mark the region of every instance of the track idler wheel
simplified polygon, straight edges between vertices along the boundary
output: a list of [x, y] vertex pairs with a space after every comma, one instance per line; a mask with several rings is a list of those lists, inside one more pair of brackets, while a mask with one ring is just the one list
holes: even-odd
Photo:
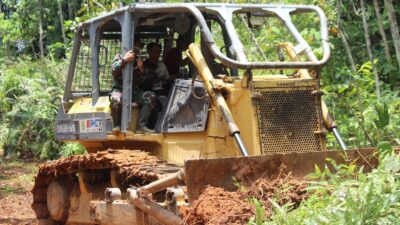
[[53, 181], [49, 184], [47, 192], [47, 204], [48, 210], [52, 219], [56, 221], [66, 221], [66, 220], [68, 216], [68, 212], [70, 205], [70, 189], [68, 183], [64, 181]]

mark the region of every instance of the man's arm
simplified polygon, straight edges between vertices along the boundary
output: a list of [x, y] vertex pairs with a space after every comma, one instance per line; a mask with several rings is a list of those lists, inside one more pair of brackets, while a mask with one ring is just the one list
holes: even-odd
[[112, 63], [112, 68], [111, 66], [112, 73], [114, 77], [117, 77], [122, 75], [122, 71], [126, 65], [126, 64], [131, 62], [135, 60], [135, 53], [132, 51], [128, 51], [130, 52], [127, 52], [123, 58], [122, 58], [120, 54], [116, 55]]
[[160, 73], [159, 76], [161, 78], [164, 80], [168, 80], [170, 77], [168, 70], [166, 66], [163, 62], [159, 62], [158, 66], [159, 72]]

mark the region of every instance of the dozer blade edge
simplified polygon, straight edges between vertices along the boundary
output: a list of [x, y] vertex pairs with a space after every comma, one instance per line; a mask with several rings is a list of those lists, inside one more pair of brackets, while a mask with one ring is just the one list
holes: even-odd
[[184, 166], [186, 176], [185, 180], [187, 187], [189, 203], [191, 203], [199, 197], [203, 189], [208, 185], [224, 188], [229, 191], [233, 191], [237, 189], [237, 183], [242, 184], [250, 183], [262, 177], [272, 179], [289, 174], [294, 177], [303, 177], [315, 171], [315, 164], [321, 169], [327, 167], [332, 169], [332, 165], [326, 159], [333, 159], [337, 164], [350, 163], [354, 163], [359, 167], [363, 166], [365, 172], [369, 172], [378, 165], [378, 152], [374, 149], [358, 149], [346, 151], [347, 159], [345, 161], [344, 151], [331, 151], [267, 155], [244, 157], [237, 157], [206, 159], [194, 159], [186, 160]]

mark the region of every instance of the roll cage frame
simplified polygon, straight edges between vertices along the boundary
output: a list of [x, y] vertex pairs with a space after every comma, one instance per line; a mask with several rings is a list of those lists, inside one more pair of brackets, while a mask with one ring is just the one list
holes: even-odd
[[[158, 3], [142, 3], [129, 5], [79, 24], [75, 34], [74, 44], [67, 79], [63, 100], [66, 103], [71, 97], [71, 89], [83, 32], [87, 32], [89, 38], [91, 53], [92, 101], [92, 105], [96, 104], [100, 96], [99, 73], [99, 51], [100, 33], [104, 24], [111, 20], [117, 21], [121, 27], [121, 47], [122, 55], [133, 48], [135, 30], [138, 25], [139, 19], [153, 14], [162, 13], [186, 13], [193, 17], [199, 27], [203, 42], [211, 54], [225, 66], [236, 69], [243, 69], [247, 71], [242, 78], [249, 82], [252, 80], [251, 69], [296, 69], [319, 68], [323, 66], [330, 58], [330, 50], [328, 40], [327, 20], [325, 14], [320, 8], [315, 6], [293, 5], [242, 4], [219, 4], [197, 3], [193, 4], [187, 3], [174, 4]], [[289, 31], [297, 42], [294, 49], [297, 54], [305, 54], [309, 61], [295, 62], [249, 62], [246, 56], [244, 48], [232, 22], [232, 17], [233, 13], [252, 13], [266, 17], [277, 17]], [[322, 58], [318, 59], [315, 55], [310, 46], [304, 39], [292, 22], [291, 14], [310, 13], [315, 12], [319, 16], [320, 37], [323, 54]], [[121, 131], [126, 133], [130, 120], [132, 93], [132, 65], [128, 64], [123, 72], [122, 110], [121, 121]], [[224, 38], [230, 38], [226, 41], [231, 45], [228, 47], [230, 54], [227, 56], [222, 53], [213, 38], [211, 31], [203, 14], [212, 14], [218, 17], [223, 27], [224, 34]]]

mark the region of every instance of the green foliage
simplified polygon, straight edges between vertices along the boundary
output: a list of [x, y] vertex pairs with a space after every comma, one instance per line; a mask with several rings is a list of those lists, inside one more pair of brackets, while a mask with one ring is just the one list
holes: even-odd
[[[352, 72], [348, 67], [336, 68], [335, 80], [331, 80], [323, 79], [325, 95], [324, 98], [331, 111], [339, 124], [339, 128], [346, 142], [350, 147], [371, 146], [376, 146], [379, 140], [384, 140], [388, 141], [393, 145], [399, 145], [400, 131], [399, 133], [400, 121], [400, 105], [399, 92], [390, 90], [390, 86], [386, 84], [381, 84], [382, 98], [381, 102], [378, 102], [375, 91], [375, 82], [371, 71], [372, 67], [370, 62], [366, 62], [360, 66], [356, 72]], [[332, 136], [328, 136], [328, 145], [332, 148], [340, 148]], [[357, 84], [359, 87], [359, 93], [357, 93]]]
[[23, 193], [26, 191], [21, 187], [15, 187], [7, 185], [3, 185], [1, 186], [0, 187], [0, 193], [4, 195], [8, 195], [16, 193]]
[[377, 127], [377, 128], [381, 129], [385, 127], [389, 124], [389, 115], [387, 103], [382, 103], [384, 104], [378, 103], [375, 106], [376, 111], [377, 113], [378, 119], [375, 119], [374, 122]]
[[75, 143], [60, 144], [55, 140], [54, 129], [54, 124], [64, 84], [64, 77], [67, 61], [52, 61], [47, 59], [36, 61], [32, 61], [24, 57], [8, 61], [4, 67], [0, 69], [0, 114], [1, 118], [0, 129], [0, 143], [6, 154], [20, 156], [27, 156], [34, 155], [39, 158], [44, 159], [50, 159], [60, 156], [68, 156], [74, 154], [83, 154], [87, 152], [82, 145]]
[[[251, 198], [250, 202], [254, 205], [256, 212], [255, 218], [253, 218], [248, 222], [248, 225], [263, 225], [264, 223], [263, 221], [265, 220], [264, 211], [264, 209], [261, 203], [255, 198]], [[255, 222], [254, 220], [255, 219]]]
[[[399, 74], [393, 47], [393, 42], [388, 34], [389, 45], [392, 56], [392, 62], [386, 61], [382, 43], [379, 32], [373, 4], [367, 4], [367, 14], [376, 64], [381, 79], [382, 101], [377, 103], [374, 78], [371, 72], [371, 64], [366, 53], [359, 2], [355, 1], [321, 0], [294, 0], [284, 1], [280, 0], [224, 1], [216, 0], [211, 2], [294, 4], [307, 4], [318, 5], [323, 9], [327, 16], [331, 36], [329, 42], [333, 49], [331, 60], [323, 69], [321, 77], [325, 93], [324, 98], [331, 112], [335, 117], [344, 140], [349, 147], [376, 146], [380, 140], [388, 141], [392, 145], [400, 145], [400, 121]], [[13, 67], [7, 73], [16, 73], [14, 64], [10, 64], [7, 60], [21, 53], [17, 48], [18, 44], [23, 44], [34, 57], [38, 54], [39, 18], [42, 22], [45, 41], [45, 52], [54, 60], [49, 64], [58, 67], [54, 59], [61, 58], [69, 54], [74, 31], [79, 23], [119, 7], [120, 3], [129, 4], [133, 1], [102, 0], [92, 1], [60, 1], [63, 15], [65, 19], [64, 24], [69, 44], [65, 47], [61, 35], [61, 26], [57, 1], [43, 0], [26, 1], [5, 0], [5, 4], [13, 10], [12, 18], [6, 19], [0, 13], [0, 67], [5, 68], [9, 66]], [[41, 78], [36, 76], [31, 82], [29, 77], [8, 77], [6, 73], [2, 79], [0, 97], [0, 109], [5, 122], [0, 124], [0, 129], [7, 131], [0, 134], [4, 141], [7, 137], [17, 137], [24, 133], [14, 130], [7, 126], [13, 122], [10, 118], [14, 118], [22, 126], [31, 131], [30, 126], [34, 126], [42, 120], [49, 122], [43, 115], [54, 115], [54, 107], [36, 100], [31, 102], [29, 97], [21, 97], [32, 92], [27, 86], [45, 86], [43, 93], [33, 94], [36, 98], [41, 98], [53, 102], [53, 91], [50, 87], [61, 88], [60, 79], [52, 76], [61, 73], [56, 72], [52, 75], [45, 75]], [[253, 61], [277, 60], [277, 44], [283, 41], [295, 42], [287, 30], [278, 19], [268, 18], [263, 18], [261, 29], [252, 28], [250, 33], [241, 18], [236, 16], [232, 19], [237, 32], [240, 36], [249, 59]], [[293, 22], [305, 39], [312, 47], [317, 57], [321, 57], [321, 50], [319, 36], [319, 21], [314, 14], [308, 14], [302, 15], [293, 15]], [[357, 71], [352, 71], [348, 64], [348, 60], [340, 37], [339, 28], [349, 43], [351, 52], [357, 66]], [[382, 22], [386, 33], [390, 33], [390, 25], [384, 5], [381, 3]], [[222, 46], [221, 30], [211, 29], [218, 46], [226, 50], [230, 46]], [[328, 148], [339, 148], [333, 136], [328, 134]], [[255, 34], [256, 41], [268, 59], [263, 58], [250, 35]], [[29, 122], [26, 118], [29, 113], [35, 114], [36, 122]], [[254, 71], [254, 75], [269, 73], [278, 73], [278, 71]], [[23, 142], [11, 141], [12, 146], [23, 146]], [[39, 103], [47, 106], [36, 110], [35, 108]], [[26, 66], [21, 66], [25, 73], [31, 73]], [[16, 113], [24, 116], [18, 119], [11, 114]], [[185, 2], [182, 0], [169, 0], [165, 2]], [[395, 9], [400, 10], [398, 3], [394, 3]], [[24, 107], [33, 105], [29, 110]], [[339, 19], [337, 13], [341, 11]]]
[[377, 148], [382, 154], [383, 152], [383, 155], [390, 154], [392, 154], [394, 149], [393, 148], [390, 144], [390, 143], [386, 141], [382, 141], [378, 143]]
[[70, 143], [66, 143], [60, 147], [59, 152], [60, 155], [66, 157], [73, 155], [82, 154], [87, 154], [87, 151], [84, 146], [83, 147], [80, 143], [72, 142], [68, 142]]
[[64, 44], [60, 42], [57, 42], [53, 44], [48, 46], [49, 52], [52, 58], [65, 58], [65, 48]]
[[27, 161], [14, 158], [7, 158], [0, 157], [0, 195], [3, 198], [8, 195], [23, 194], [29, 192], [32, 186], [34, 181], [33, 177], [37, 172], [37, 163], [35, 162]]
[[400, 164], [400, 156], [397, 154], [388, 154], [381, 158], [379, 166], [368, 174], [363, 173], [361, 168], [356, 171], [354, 165], [337, 165], [333, 162], [331, 162], [337, 172], [333, 173], [327, 168], [322, 171], [318, 169], [310, 177], [318, 180], [310, 182], [308, 190], [314, 192], [307, 201], [303, 201], [297, 209], [291, 211], [283, 206], [276, 206], [273, 215], [266, 224], [358, 224], [399, 224], [400, 208], [399, 198], [400, 182], [399, 178]]
[[10, 63], [6, 68], [2, 68], [0, 80], [0, 92], [4, 94], [0, 97], [1, 126], [0, 139], [3, 144], [4, 151], [9, 154], [14, 154], [23, 156], [33, 154], [40, 158], [53, 158], [57, 155], [57, 151], [59, 144], [55, 141], [53, 128], [54, 122], [58, 107], [63, 84], [63, 63], [55, 63], [49, 60], [39, 61], [31, 61], [25, 58], [22, 58]]
[[[39, 34], [40, 30], [38, 29], [40, 21], [42, 23], [45, 48], [45, 54], [50, 53], [57, 58], [65, 57], [65, 46], [59, 44], [63, 41], [61, 33], [61, 23], [57, 1], [47, 0], [21, 0], [19, 1], [9, 0], [4, 2], [8, 8], [14, 9], [11, 17], [5, 20], [0, 13], [0, 37], [7, 50], [15, 51], [16, 43], [23, 43], [30, 53], [37, 55], [39, 51]], [[114, 9], [118, 8], [121, 1], [114, 0], [110, 1], [102, 0], [92, 1], [60, 1], [64, 20], [65, 32], [69, 43], [73, 38], [73, 34], [79, 22], [81, 22]], [[126, 4], [129, 1], [122, 1]]]
[[[321, 76], [325, 94], [324, 99], [337, 121], [341, 133], [348, 147], [376, 146], [379, 140], [389, 141], [392, 145], [399, 145], [400, 130], [398, 129], [400, 120], [399, 116], [400, 112], [398, 85], [398, 66], [393, 62], [387, 62], [385, 57], [382, 40], [378, 30], [378, 26], [373, 4], [367, 4], [367, 15], [369, 23], [370, 35], [372, 39], [372, 49], [380, 79], [383, 83], [381, 83], [382, 101], [378, 103], [375, 91], [375, 83], [372, 71], [372, 67], [367, 54], [360, 10], [359, 2], [349, 1], [318, 1], [318, 5], [322, 7], [326, 13], [331, 27], [330, 45], [334, 48], [330, 62], [325, 67]], [[347, 54], [338, 31], [338, 19], [340, 19], [340, 29], [347, 41], [353, 58], [357, 68], [355, 72], [351, 71]], [[389, 32], [389, 22], [385, 11], [383, 2], [380, 3], [384, 29]], [[328, 135], [328, 144], [330, 148], [339, 148], [333, 136]], [[389, 36], [389, 46], [393, 60], [395, 56], [392, 43]], [[341, 11], [341, 17], [337, 18], [338, 9]], [[321, 4], [323, 2], [328, 4]]]
[[2, 35], [4, 44], [5, 43], [10, 45], [18, 41], [26, 41], [29, 45], [36, 41], [39, 36], [38, 23], [40, 16], [42, 19], [44, 30], [44, 34], [50, 39], [54, 37], [56, 38], [59, 36], [52, 36], [50, 31], [52, 28], [47, 32], [46, 25], [52, 22], [57, 21], [57, 14], [55, 1], [38, 0], [30, 1], [26, 0], [22, 0], [17, 2], [9, 1], [8, 6], [15, 9], [10, 19], [5, 21], [8, 25], [6, 26], [7, 32]]

